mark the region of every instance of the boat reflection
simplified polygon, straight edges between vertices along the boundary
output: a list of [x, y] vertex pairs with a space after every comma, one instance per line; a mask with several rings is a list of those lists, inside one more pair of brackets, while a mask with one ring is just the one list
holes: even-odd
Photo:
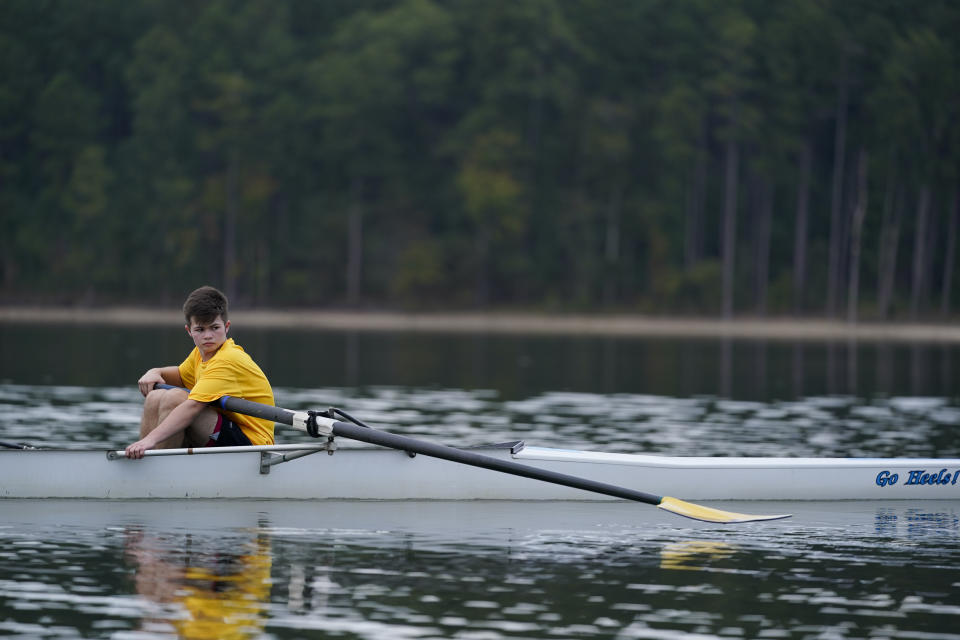
[[153, 605], [141, 622], [142, 630], [154, 634], [167, 632], [180, 638], [195, 639], [239, 639], [255, 637], [263, 633], [270, 596], [272, 558], [269, 536], [260, 531], [252, 530], [248, 536], [237, 536], [235, 531], [228, 537], [186, 535], [152, 536], [137, 528], [125, 531], [125, 559], [135, 570], [134, 582], [137, 594]]
[[910, 508], [898, 511], [892, 508], [879, 508], [875, 517], [875, 531], [879, 534], [892, 536], [925, 537], [937, 532], [954, 533], [960, 530], [960, 513], [954, 509], [929, 510], [920, 508]]

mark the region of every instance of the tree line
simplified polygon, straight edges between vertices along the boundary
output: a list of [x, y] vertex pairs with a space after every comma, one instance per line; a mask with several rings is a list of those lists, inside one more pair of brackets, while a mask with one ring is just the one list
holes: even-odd
[[0, 300], [62, 303], [171, 303], [200, 283], [218, 284], [236, 301], [251, 305], [434, 308], [497, 307], [739, 315], [788, 314], [877, 319], [949, 316], [958, 285], [955, 272], [960, 154], [960, 5], [950, 0], [728, 0], [177, 0], [6, 0], [0, 7]]

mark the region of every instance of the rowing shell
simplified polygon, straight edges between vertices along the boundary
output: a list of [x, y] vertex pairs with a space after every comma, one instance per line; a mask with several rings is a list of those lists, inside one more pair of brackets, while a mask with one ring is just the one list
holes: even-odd
[[[363, 448], [328, 450], [326, 444], [283, 445], [159, 451], [144, 460], [127, 460], [121, 452], [97, 450], [0, 450], [0, 498], [85, 498], [96, 499], [181, 498], [406, 500], [612, 500], [607, 496], [512, 475], [498, 474], [436, 458], [385, 449]], [[686, 500], [833, 500], [960, 499], [960, 459], [754, 458], [680, 457], [594, 452], [533, 447], [519, 442], [474, 449], [485, 456], [614, 485], [682, 496]]]

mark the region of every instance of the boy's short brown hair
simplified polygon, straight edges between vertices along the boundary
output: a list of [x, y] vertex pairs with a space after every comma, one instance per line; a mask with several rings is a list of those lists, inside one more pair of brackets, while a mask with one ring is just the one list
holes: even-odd
[[228, 318], [228, 301], [226, 296], [219, 290], [211, 286], [203, 286], [193, 291], [187, 298], [183, 306], [183, 312], [188, 325], [193, 319], [203, 323], [210, 323], [219, 315], [225, 322]]

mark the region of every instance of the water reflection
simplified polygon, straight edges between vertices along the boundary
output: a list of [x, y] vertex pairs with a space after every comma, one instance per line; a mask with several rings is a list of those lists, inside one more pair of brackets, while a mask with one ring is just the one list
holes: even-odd
[[[241, 322], [232, 328], [232, 334], [261, 364], [276, 386], [303, 387], [395, 385], [495, 390], [505, 398], [525, 397], [546, 391], [571, 390], [598, 393], [646, 393], [684, 397], [707, 395], [756, 400], [787, 400], [816, 395], [923, 395], [954, 396], [953, 375], [960, 352], [960, 344], [847, 341], [646, 338], [613, 336], [531, 336], [247, 329]], [[0, 324], [0, 383], [106, 386], [133, 384], [145, 368], [160, 362], [180, 362], [188, 346], [179, 328], [131, 328]], [[55, 336], [58, 349], [44, 349]]]
[[269, 538], [265, 533], [251, 532], [249, 537], [186, 534], [162, 537], [136, 526], [124, 532], [124, 558], [134, 570], [135, 592], [151, 604], [141, 621], [141, 630], [156, 634], [166, 630], [180, 638], [203, 640], [210, 639], [244, 639], [258, 636], [265, 626], [270, 593], [272, 557]]
[[960, 517], [956, 511], [945, 509], [939, 510], [919, 507], [899, 511], [893, 508], [878, 508], [875, 518], [875, 531], [879, 534], [890, 536], [899, 536], [920, 538], [929, 536], [933, 534], [949, 534], [954, 535], [960, 532]]
[[660, 565], [661, 569], [680, 570], [706, 570], [714, 561], [728, 559], [738, 551], [738, 546], [726, 542], [710, 540], [688, 540], [690, 541], [672, 542], [664, 545], [660, 553]]
[[[655, 509], [623, 503], [470, 503], [227, 501], [4, 501], [0, 533], [0, 634], [28, 637], [138, 638], [159, 636], [291, 639], [323, 634], [357, 638], [605, 638], [724, 637], [955, 638], [956, 565], [960, 558], [957, 502], [947, 501], [918, 505], [907, 502], [789, 503], [794, 519], [732, 528], [680, 519]], [[760, 511], [784, 508], [767, 503], [751, 506]]]

